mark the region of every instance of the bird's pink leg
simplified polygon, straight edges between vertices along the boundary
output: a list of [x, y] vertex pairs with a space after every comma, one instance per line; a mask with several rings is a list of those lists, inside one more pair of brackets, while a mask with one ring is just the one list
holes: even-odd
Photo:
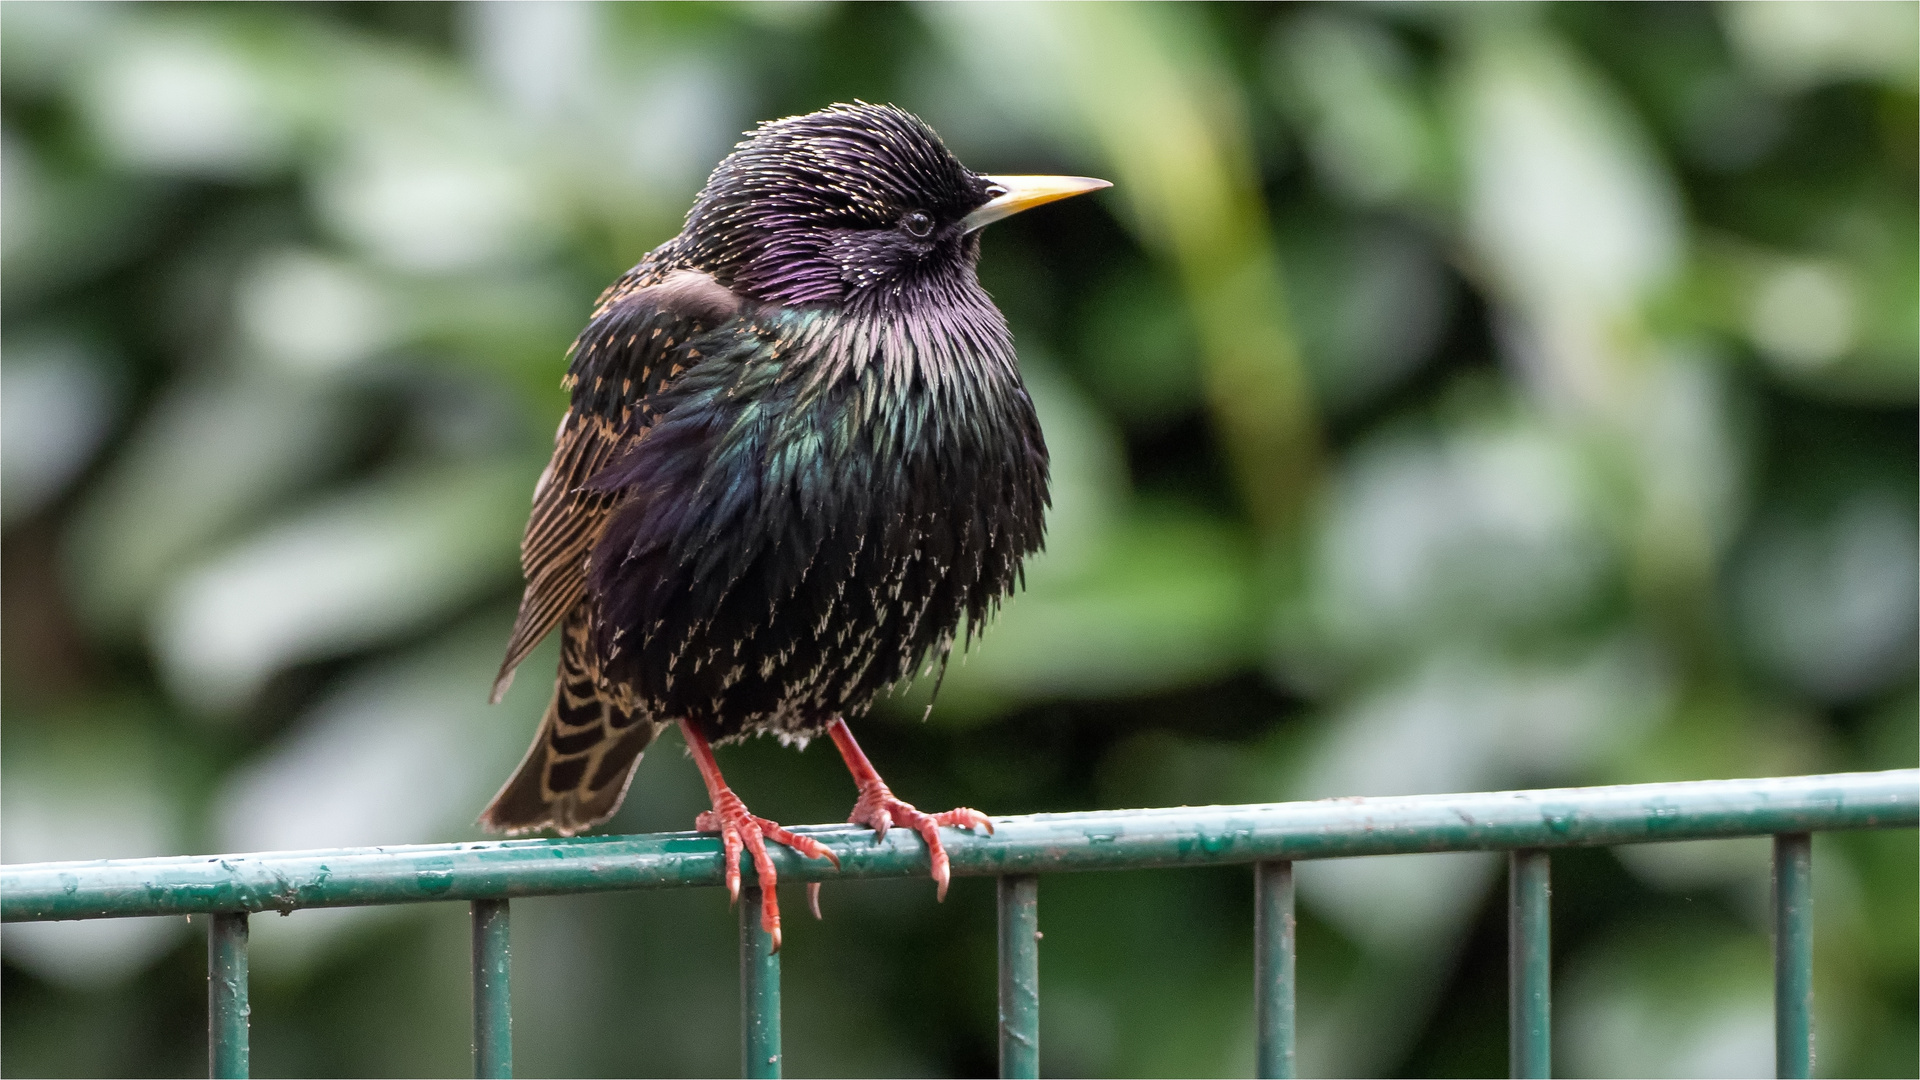
[[991, 820], [979, 811], [963, 807], [936, 814], [926, 814], [893, 795], [858, 745], [843, 719], [837, 718], [828, 726], [828, 732], [841, 754], [860, 792], [849, 819], [850, 823], [870, 825], [881, 838], [894, 825], [914, 829], [928, 845], [938, 899], [944, 900], [951, 875], [949, 859], [938, 834], [938, 827], [942, 825], [960, 828], [984, 828], [989, 834], [994, 831]]
[[803, 856], [828, 859], [838, 868], [839, 860], [830, 850], [808, 837], [792, 833], [775, 822], [752, 815], [723, 779], [708, 740], [683, 718], [679, 726], [705, 782], [713, 808], [697, 816], [695, 829], [704, 832], [719, 832], [725, 855], [725, 878], [731, 902], [737, 902], [741, 887], [740, 859], [743, 849], [751, 855], [758, 875], [762, 902], [761, 923], [772, 942], [772, 951], [778, 952], [781, 945], [780, 919], [776, 893], [777, 878], [764, 844], [767, 839], [782, 843]]

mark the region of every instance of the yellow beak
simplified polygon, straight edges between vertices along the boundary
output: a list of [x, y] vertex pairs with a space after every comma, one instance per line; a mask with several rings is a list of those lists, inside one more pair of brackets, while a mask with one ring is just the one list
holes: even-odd
[[990, 175], [982, 177], [1003, 192], [969, 214], [962, 222], [964, 231], [969, 232], [1027, 209], [1062, 199], [1113, 186], [1108, 181], [1086, 177], [1064, 176], [1003, 176]]

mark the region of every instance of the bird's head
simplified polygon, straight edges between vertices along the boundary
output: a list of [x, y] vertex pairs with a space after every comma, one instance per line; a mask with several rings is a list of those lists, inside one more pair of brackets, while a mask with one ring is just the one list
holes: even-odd
[[754, 130], [716, 168], [689, 213], [682, 235], [684, 256], [731, 288], [760, 300], [784, 304], [852, 304], [905, 296], [971, 272], [978, 255], [978, 230], [987, 223], [1045, 202], [1109, 186], [1105, 181], [1074, 177], [980, 175], [960, 164], [926, 123], [899, 108], [856, 103], [764, 123]]

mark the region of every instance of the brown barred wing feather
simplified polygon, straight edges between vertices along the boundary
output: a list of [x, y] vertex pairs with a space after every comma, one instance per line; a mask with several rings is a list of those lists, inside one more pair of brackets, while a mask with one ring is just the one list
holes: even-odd
[[650, 271], [643, 265], [602, 296], [592, 320], [574, 344], [566, 384], [574, 399], [556, 434], [555, 453], [535, 488], [533, 508], [522, 543], [521, 561], [526, 585], [505, 657], [490, 695], [496, 704], [504, 695], [519, 664], [584, 596], [587, 555], [602, 534], [619, 495], [586, 489], [586, 482], [643, 436], [654, 420], [649, 401], [681, 368], [689, 340], [734, 318], [742, 308], [740, 298], [705, 274], [688, 270]]
[[491, 700], [497, 704], [510, 686], [516, 667], [582, 598], [587, 554], [603, 530], [615, 499], [604, 493], [582, 490], [582, 486], [620, 452], [626, 440], [621, 438], [616, 422], [595, 414], [582, 416], [570, 408], [557, 435], [555, 453], [535, 488], [533, 509], [521, 544], [521, 561], [526, 584], [505, 657], [491, 692]]
[[618, 809], [642, 754], [665, 724], [651, 719], [635, 700], [604, 684], [591, 643], [589, 606], [581, 602], [566, 617], [559, 674], [554, 693], [529, 750], [515, 772], [480, 816], [480, 824], [489, 831], [514, 835], [550, 828], [561, 835], [574, 835], [604, 821]]

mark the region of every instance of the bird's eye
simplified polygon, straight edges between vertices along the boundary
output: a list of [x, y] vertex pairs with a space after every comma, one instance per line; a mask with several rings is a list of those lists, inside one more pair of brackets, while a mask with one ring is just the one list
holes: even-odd
[[911, 235], [917, 238], [924, 238], [930, 235], [933, 227], [932, 219], [926, 214], [918, 211], [913, 211], [904, 216], [901, 223], [903, 228]]

